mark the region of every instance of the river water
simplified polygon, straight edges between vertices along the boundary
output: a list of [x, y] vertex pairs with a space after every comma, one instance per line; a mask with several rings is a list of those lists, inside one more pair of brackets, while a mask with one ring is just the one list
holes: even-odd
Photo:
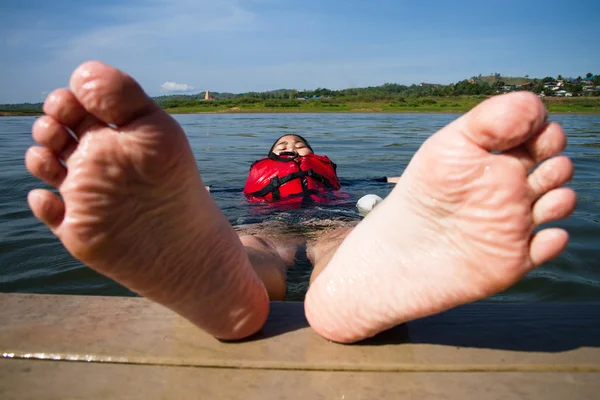
[[[354, 204], [363, 194], [374, 193], [383, 197], [392, 189], [389, 184], [377, 182], [372, 178], [400, 175], [414, 153], [426, 138], [459, 115], [453, 114], [198, 114], [174, 116], [187, 133], [205, 183], [211, 186], [213, 196], [232, 224], [255, 222], [257, 218], [241, 193], [250, 164], [263, 157], [275, 139], [284, 134], [300, 134], [306, 137], [318, 154], [325, 154], [338, 164], [338, 174], [350, 196], [348, 200], [335, 205], [336, 211], [358, 218]], [[27, 191], [44, 185], [26, 171], [23, 160], [26, 149], [33, 144], [30, 133], [35, 117], [1, 117], [0, 126], [0, 292], [106, 295], [133, 295], [128, 290], [89, 269], [70, 256], [47, 228], [33, 217], [26, 203]], [[567, 250], [557, 259], [531, 273], [515, 287], [493, 297], [488, 301], [600, 301], [600, 115], [555, 114], [549, 118], [562, 124], [570, 141], [565, 152], [575, 163], [576, 173], [570, 185], [579, 193], [576, 213], [567, 219], [550, 225], [568, 228], [571, 240]], [[310, 271], [295, 271], [288, 276], [290, 291], [287, 299], [302, 300]]]

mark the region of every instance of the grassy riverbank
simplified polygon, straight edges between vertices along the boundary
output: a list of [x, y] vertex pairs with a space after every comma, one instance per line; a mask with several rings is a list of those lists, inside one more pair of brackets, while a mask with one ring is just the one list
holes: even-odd
[[[263, 101], [250, 104], [232, 104], [228, 101], [198, 101], [194, 104], [184, 105], [176, 107], [164, 107], [168, 112], [173, 114], [184, 113], [201, 113], [205, 112], [234, 113], [323, 112], [363, 112], [367, 113], [388, 112], [392, 113], [411, 112], [426, 112], [463, 113], [468, 111], [489, 96], [462, 96], [460, 97], [424, 97], [412, 99], [388, 100], [382, 100], [366, 102], [354, 101], [337, 101], [333, 99], [299, 101], [295, 100]], [[543, 98], [544, 102], [551, 113], [600, 113], [600, 97], [591, 97], [587, 98]]]
[[[325, 99], [297, 100], [260, 100], [249, 103], [232, 100], [218, 100], [212, 101], [194, 100], [171, 102], [166, 102], [162, 104], [166, 111], [173, 114], [198, 113], [307, 113], [314, 112], [385, 113], [420, 112], [465, 113], [489, 96], [474, 96], [400, 98], [390, 100], [360, 101], [333, 98]], [[591, 113], [600, 114], [600, 97], [547, 97], [542, 98], [550, 113]], [[6, 109], [0, 108], [0, 116], [24, 116], [41, 114], [41, 104], [21, 109], [16, 108]]]

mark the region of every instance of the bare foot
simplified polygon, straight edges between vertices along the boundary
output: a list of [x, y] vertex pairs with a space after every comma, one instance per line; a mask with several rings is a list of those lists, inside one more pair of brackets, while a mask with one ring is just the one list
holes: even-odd
[[[184, 132], [176, 122], [149, 99], [133, 79], [117, 70], [97, 62], [89, 62], [79, 67], [71, 77], [70, 90], [60, 89], [53, 92], [44, 103], [45, 115], [36, 121], [33, 128], [33, 138], [44, 147], [31, 147], [26, 154], [26, 165], [31, 173], [59, 190], [61, 198], [46, 190], [33, 190], [27, 198], [34, 215], [48, 226], [72, 255], [91, 267], [133, 290], [174, 310], [215, 336], [224, 339], [238, 339], [259, 331], [269, 314], [266, 290], [251, 267], [243, 245], [205, 188]], [[67, 130], [74, 132], [78, 139], [71, 137]]]
[[[482, 299], [508, 288], [537, 266], [559, 255], [568, 243], [568, 234], [562, 229], [544, 229], [534, 234], [532, 230], [541, 224], [566, 217], [573, 211], [576, 201], [575, 194], [571, 189], [559, 187], [571, 179], [574, 170], [568, 157], [556, 156], [566, 145], [566, 137], [558, 124], [546, 122], [546, 111], [538, 97], [529, 93], [516, 93], [490, 99], [430, 137], [416, 154], [390, 195], [351, 232], [326, 268], [309, 289], [305, 305], [307, 317], [312, 327], [324, 337], [337, 342], [355, 342], [404, 322], [437, 313], [462, 304]], [[534, 165], [541, 162], [539, 166], [529, 174]]]

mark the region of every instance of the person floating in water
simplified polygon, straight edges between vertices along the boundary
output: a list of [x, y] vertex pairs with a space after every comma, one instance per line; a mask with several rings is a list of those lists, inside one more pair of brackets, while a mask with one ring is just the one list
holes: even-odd
[[[326, 156], [315, 154], [313, 148], [305, 138], [297, 134], [285, 134], [274, 141], [265, 158], [255, 161], [251, 166], [243, 191], [250, 202], [261, 202], [276, 203], [277, 205], [302, 207], [317, 203], [327, 203], [338, 200], [348, 200], [350, 196], [346, 193], [337, 192], [342, 186], [337, 175], [337, 165]], [[366, 214], [382, 199], [375, 195], [367, 195], [363, 200], [366, 207], [361, 213]], [[381, 182], [396, 183], [400, 177], [383, 177], [374, 180]], [[361, 209], [361, 200], [357, 205]]]
[[328, 157], [315, 154], [307, 140], [298, 135], [285, 135], [277, 139], [269, 151], [267, 157], [252, 163], [243, 192], [251, 202], [270, 202], [275, 201], [301, 205], [304, 202], [328, 202], [341, 187], [336, 171], [337, 166]]
[[[388, 197], [341, 241], [321, 242], [322, 261], [328, 254], [332, 257], [310, 287], [305, 300], [306, 317], [314, 330], [327, 339], [350, 344], [397, 325], [487, 297], [510, 287], [535, 268], [559, 255], [567, 246], [568, 233], [560, 228], [537, 229], [540, 225], [569, 216], [575, 208], [575, 191], [562, 186], [572, 178], [573, 166], [569, 158], [560, 154], [567, 142], [560, 125], [547, 122], [544, 104], [533, 93], [517, 92], [490, 98], [428, 138], [416, 153]], [[31, 190], [27, 200], [35, 216], [47, 225], [74, 257], [143, 296], [169, 307], [218, 339], [240, 339], [259, 331], [267, 319], [269, 304], [268, 291], [253, 266], [253, 259], [278, 255], [266, 244], [263, 251], [249, 252], [205, 188], [187, 139], [180, 125], [148, 97], [130, 76], [99, 62], [87, 62], [73, 72], [68, 89], [52, 91], [44, 103], [45, 115], [34, 122], [33, 137], [41, 146], [30, 147], [26, 155], [26, 167], [35, 176], [59, 190], [60, 197], [48, 190]]]

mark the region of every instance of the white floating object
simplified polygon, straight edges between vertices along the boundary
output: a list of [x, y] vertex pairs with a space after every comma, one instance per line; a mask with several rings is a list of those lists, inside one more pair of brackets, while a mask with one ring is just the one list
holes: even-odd
[[380, 196], [373, 194], [367, 194], [359, 199], [356, 204], [357, 209], [362, 216], [365, 216], [377, 206], [377, 205], [384, 200]]

